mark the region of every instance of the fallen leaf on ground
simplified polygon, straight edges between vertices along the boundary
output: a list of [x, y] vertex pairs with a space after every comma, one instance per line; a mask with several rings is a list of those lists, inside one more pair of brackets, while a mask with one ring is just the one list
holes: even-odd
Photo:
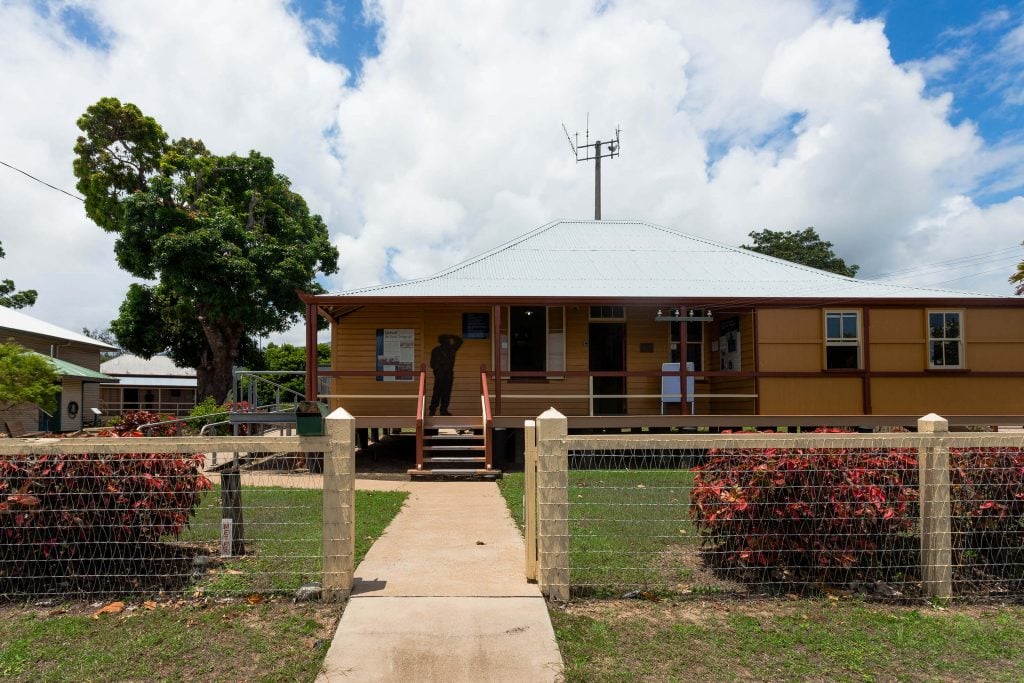
[[262, 604], [265, 600], [264, 595], [256, 593], [247, 596], [246, 600], [248, 604], [253, 605]]
[[224, 572], [229, 575], [239, 575], [243, 574], [243, 572], [238, 570], [232, 569], [228, 569]]
[[143, 607], [147, 610], [152, 610], [156, 608], [157, 604], [154, 600], [150, 600], [143, 603]]
[[118, 602], [113, 602], [97, 610], [92, 616], [93, 619], [99, 619], [101, 614], [116, 614], [122, 612], [126, 606], [123, 602], [117, 601]]

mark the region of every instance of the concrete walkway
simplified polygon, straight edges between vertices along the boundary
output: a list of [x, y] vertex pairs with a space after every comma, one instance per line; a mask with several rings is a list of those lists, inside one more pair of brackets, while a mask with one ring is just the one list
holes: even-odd
[[317, 681], [536, 682], [561, 680], [561, 660], [545, 603], [536, 585], [527, 583], [524, 577], [524, 545], [494, 482], [381, 482], [373, 488], [397, 485], [411, 493], [404, 507], [357, 568], [354, 588]]

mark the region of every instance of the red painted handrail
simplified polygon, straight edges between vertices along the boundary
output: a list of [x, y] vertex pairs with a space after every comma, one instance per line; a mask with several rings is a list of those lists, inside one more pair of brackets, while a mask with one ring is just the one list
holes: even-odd
[[492, 417], [489, 392], [488, 387], [488, 375], [486, 366], [481, 366], [481, 393], [484, 443], [485, 447], [485, 469], [492, 469], [493, 460], [492, 427]]
[[421, 470], [423, 465], [424, 425], [425, 403], [426, 371], [426, 365], [421, 363], [419, 374], [419, 381], [417, 398], [416, 419], [416, 469]]

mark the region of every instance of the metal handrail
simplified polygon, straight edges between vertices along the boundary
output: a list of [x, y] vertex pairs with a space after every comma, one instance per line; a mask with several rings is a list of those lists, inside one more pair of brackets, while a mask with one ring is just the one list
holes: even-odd
[[419, 381], [417, 399], [416, 426], [416, 469], [420, 471], [423, 467], [424, 427], [425, 405], [426, 369], [425, 364], [420, 364]]
[[492, 418], [488, 385], [488, 375], [486, 366], [481, 366], [481, 391], [483, 434], [485, 451], [485, 469], [491, 470], [493, 461], [492, 424]]

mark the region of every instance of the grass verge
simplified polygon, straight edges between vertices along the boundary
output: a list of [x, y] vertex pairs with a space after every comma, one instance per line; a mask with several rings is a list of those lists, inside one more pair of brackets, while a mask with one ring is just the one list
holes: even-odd
[[[252, 512], [252, 538], [263, 539], [252, 547], [260, 551], [209, 571], [189, 596], [165, 596], [152, 601], [126, 598], [124, 612], [92, 618], [99, 603], [71, 602], [42, 606], [0, 605], [0, 677], [17, 681], [166, 680], [314, 680], [340, 617], [340, 607], [313, 602], [292, 604], [290, 595], [263, 595], [257, 591], [296, 587], [306, 580], [318, 580], [321, 512], [319, 491], [288, 489], [263, 489], [264, 516]], [[356, 564], [401, 508], [406, 492], [356, 492]], [[211, 527], [203, 516], [218, 512], [219, 493], [209, 492], [187, 540], [201, 543]], [[285, 554], [301, 556], [293, 564], [279, 566]], [[282, 544], [269, 549], [265, 542], [272, 537]], [[250, 598], [228, 595], [257, 593]]]

